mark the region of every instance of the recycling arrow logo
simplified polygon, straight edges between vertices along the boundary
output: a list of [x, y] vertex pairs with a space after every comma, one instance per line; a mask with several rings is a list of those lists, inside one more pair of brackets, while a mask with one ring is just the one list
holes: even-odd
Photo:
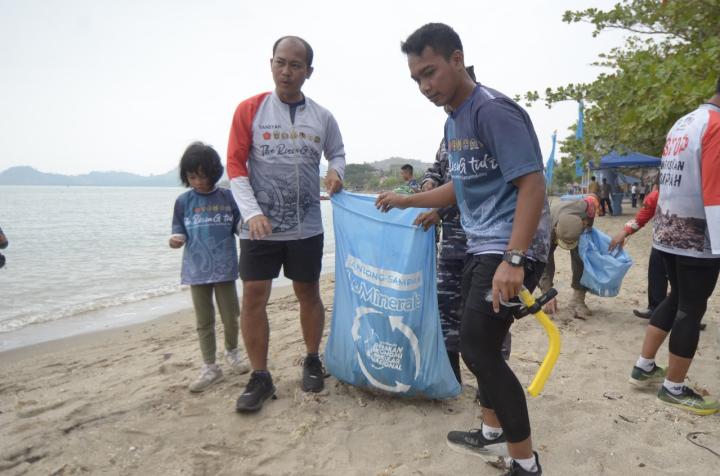
[[[402, 316], [388, 316], [388, 319], [391, 331], [398, 331], [405, 336], [411, 347], [415, 360], [415, 365], [414, 380], [419, 376], [420, 370], [421, 357], [418, 338], [411, 328], [403, 322]], [[356, 351], [358, 363], [363, 374], [371, 384], [375, 387], [388, 392], [402, 393], [406, 392], [411, 388], [410, 384], [399, 381], [395, 378], [393, 386], [382, 382], [373, 376], [371, 371], [366, 366], [358, 345]], [[361, 326], [361, 320], [364, 316], [373, 315], [384, 316], [384, 313], [372, 307], [358, 307], [356, 310], [351, 331], [352, 338], [355, 343], [361, 340], [360, 330]], [[371, 365], [371, 368], [380, 369], [384, 368], [382, 364], [379, 366]], [[371, 327], [372, 337], [377, 337]], [[404, 348], [393, 344], [394, 347]], [[383, 344], [389, 344], [381, 342]]]

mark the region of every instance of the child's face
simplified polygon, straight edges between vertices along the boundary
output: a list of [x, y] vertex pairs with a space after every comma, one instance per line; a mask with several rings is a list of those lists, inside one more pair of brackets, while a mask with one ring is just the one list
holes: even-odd
[[206, 175], [200, 170], [195, 172], [188, 172], [186, 175], [188, 182], [193, 189], [200, 193], [209, 193], [212, 188], [210, 184], [210, 181]]
[[403, 180], [407, 181], [411, 179], [412, 177], [412, 176], [409, 171], [405, 170], [401, 170], [401, 176]]

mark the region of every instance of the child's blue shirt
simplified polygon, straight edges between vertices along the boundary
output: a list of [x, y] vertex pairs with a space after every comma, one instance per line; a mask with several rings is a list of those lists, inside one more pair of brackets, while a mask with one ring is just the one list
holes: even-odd
[[233, 281], [238, 278], [238, 257], [235, 234], [240, 220], [240, 214], [231, 192], [227, 189], [217, 188], [208, 194], [199, 193], [192, 189], [179, 196], [175, 202], [172, 229], [172, 234], [183, 234], [186, 238], [183, 257], [181, 279], [182, 284], [194, 285]]

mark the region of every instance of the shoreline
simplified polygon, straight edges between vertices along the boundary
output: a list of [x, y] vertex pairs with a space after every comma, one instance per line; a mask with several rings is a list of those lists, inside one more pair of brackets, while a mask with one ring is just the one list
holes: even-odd
[[[183, 309], [160, 315], [146, 318], [138, 322], [117, 325], [109, 328], [95, 329], [71, 335], [15, 347], [0, 351], [0, 363], [14, 363], [29, 357], [61, 351], [67, 348], [81, 348], [100, 347], [112, 344], [125, 334], [136, 335], [148, 332], [151, 328], [164, 326], [170, 323], [179, 324], [181, 320], [187, 320], [188, 315], [194, 320], [194, 311], [190, 301]], [[293, 294], [292, 283], [281, 283], [272, 288], [270, 299], [282, 299]], [[327, 279], [334, 280], [334, 272], [321, 275], [320, 282]], [[238, 290], [238, 298], [242, 300], [242, 291], [241, 286]], [[61, 321], [54, 321], [55, 324]]]

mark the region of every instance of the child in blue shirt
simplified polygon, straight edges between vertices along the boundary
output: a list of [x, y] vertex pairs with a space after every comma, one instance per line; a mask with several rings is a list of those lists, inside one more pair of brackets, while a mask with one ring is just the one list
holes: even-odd
[[249, 371], [249, 367], [238, 351], [238, 328], [239, 305], [235, 282], [238, 278], [238, 255], [235, 240], [235, 235], [241, 219], [239, 210], [230, 191], [215, 186], [223, 174], [223, 167], [216, 151], [211, 147], [200, 142], [194, 142], [186, 149], [180, 161], [180, 177], [184, 185], [192, 189], [179, 196], [175, 202], [171, 236], [169, 242], [170, 248], [179, 248], [185, 245], [180, 283], [190, 285], [200, 346], [204, 364], [198, 378], [188, 386], [191, 392], [201, 392], [224, 378], [222, 371], [216, 363], [215, 312], [212, 299], [214, 292], [224, 329], [225, 345], [225, 358], [231, 368], [241, 374]]

